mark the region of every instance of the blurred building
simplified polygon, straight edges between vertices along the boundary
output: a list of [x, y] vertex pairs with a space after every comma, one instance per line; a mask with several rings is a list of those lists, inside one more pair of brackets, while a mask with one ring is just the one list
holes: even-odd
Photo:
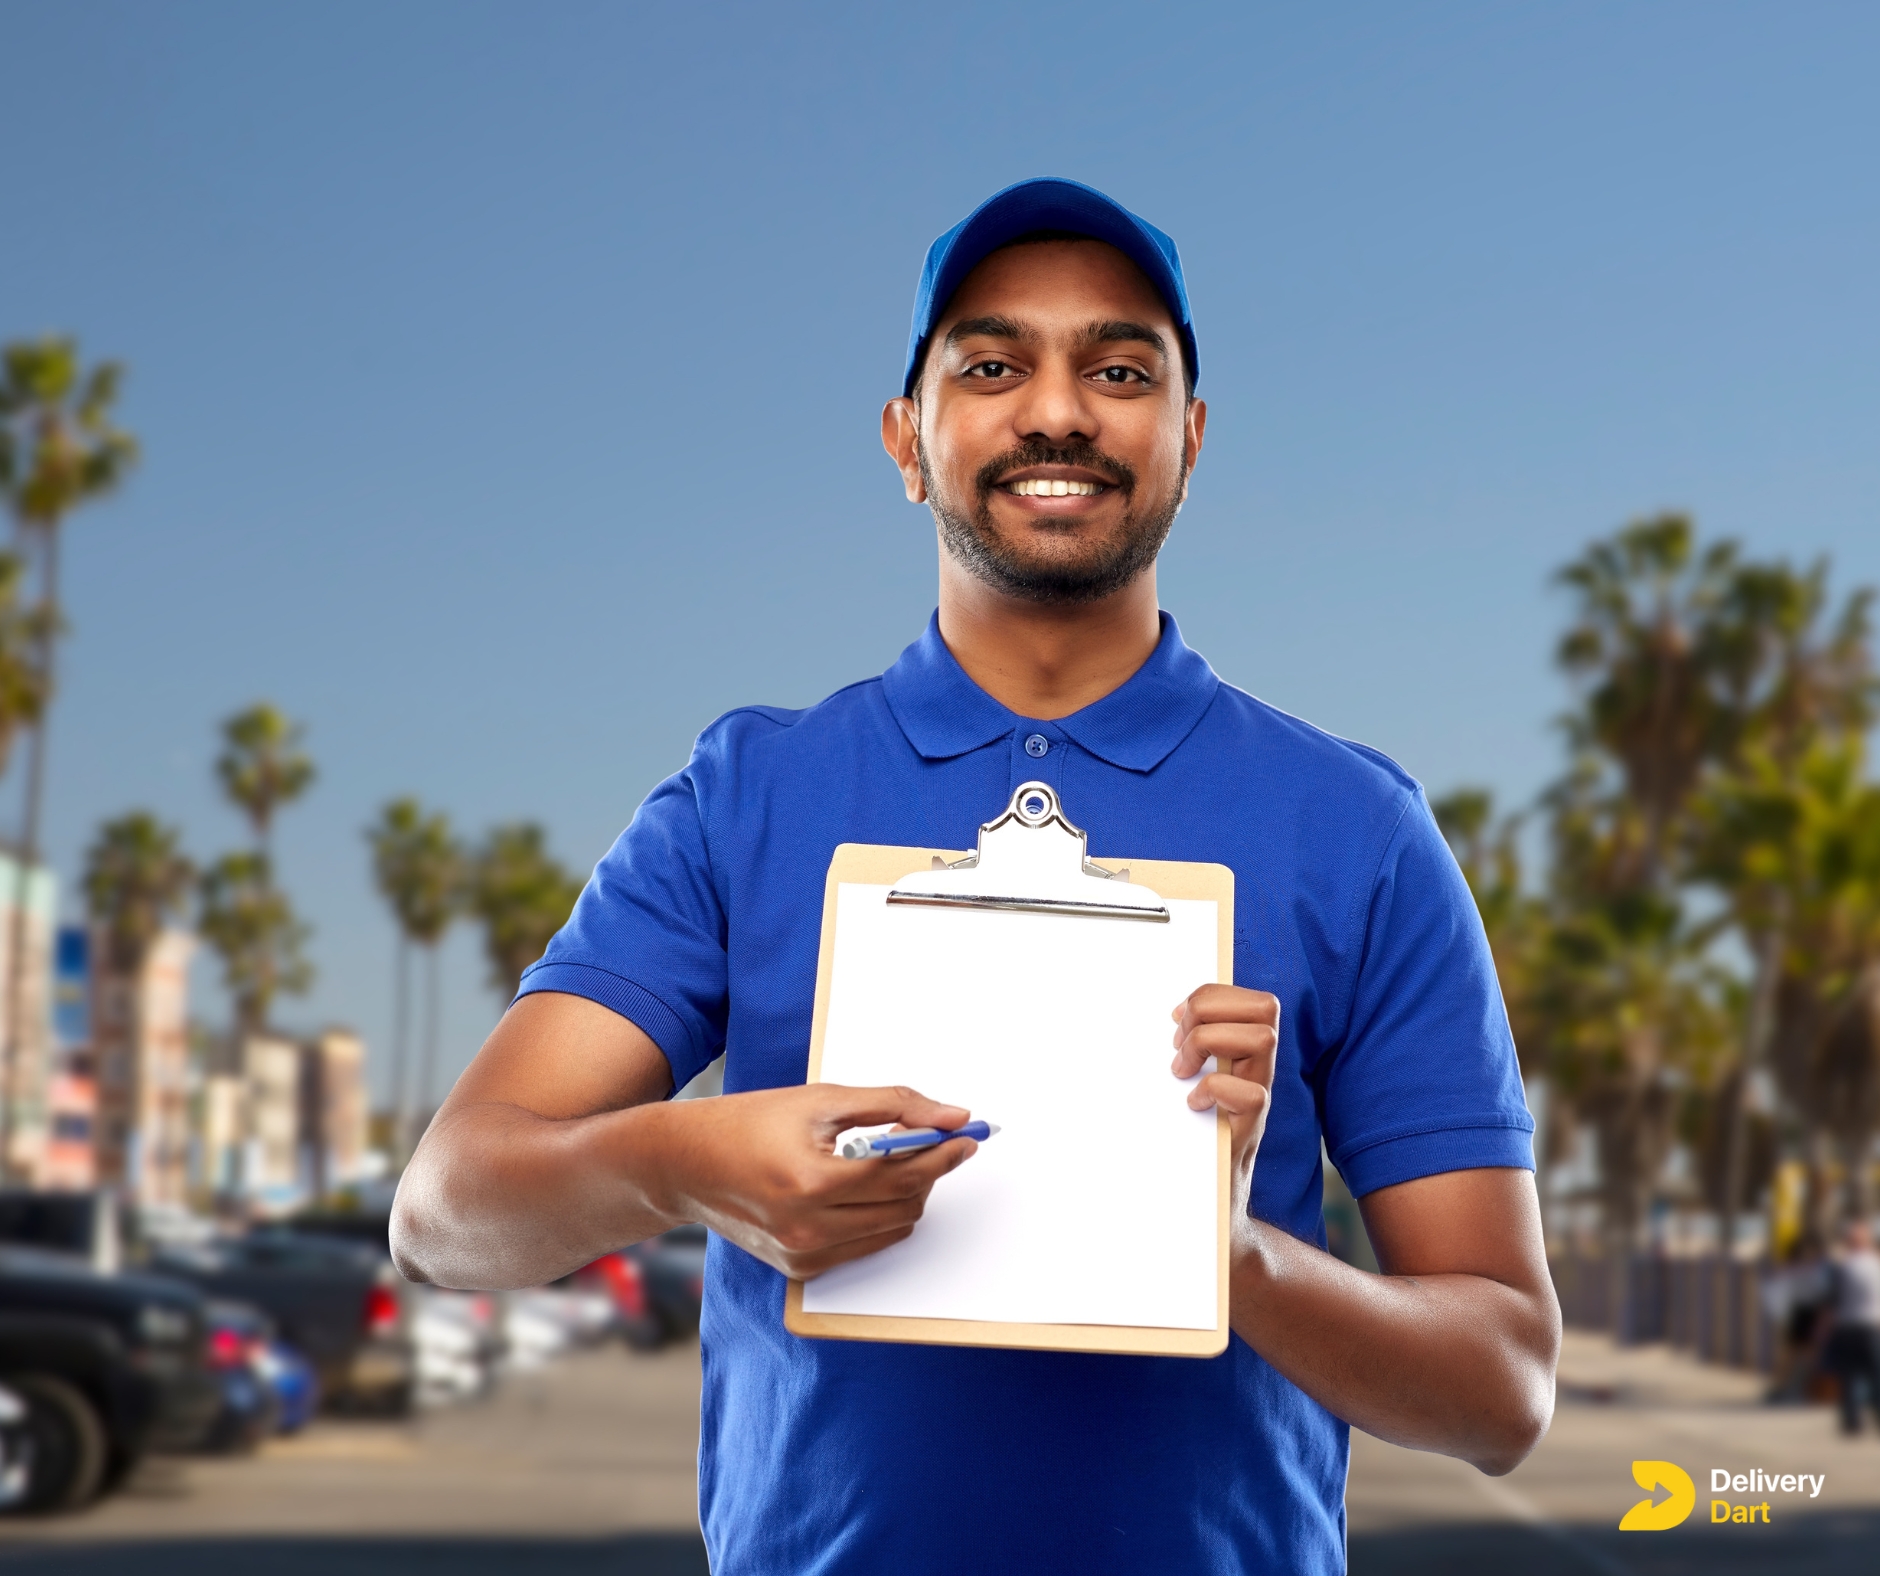
[[361, 1178], [365, 1158], [369, 1115], [365, 1073], [365, 1045], [360, 1035], [349, 1029], [331, 1026], [306, 1046], [303, 1052], [304, 1097], [302, 1137], [306, 1180], [314, 1197]]
[[297, 1042], [273, 1035], [250, 1036], [242, 1046], [244, 1143], [240, 1191], [267, 1206], [286, 1207], [298, 1202], [301, 1194], [301, 1110], [303, 1089], [302, 1048]]
[[91, 1052], [92, 1030], [91, 933], [87, 926], [62, 926], [57, 929], [54, 948], [52, 1009], [53, 1069], [47, 1085], [46, 1141], [33, 1181], [43, 1189], [86, 1190], [96, 1185], [94, 1140], [97, 1106]]
[[220, 1197], [231, 1197], [241, 1190], [247, 1131], [245, 1081], [238, 1071], [211, 1071], [203, 1078], [198, 1097], [197, 1161], [194, 1175], [199, 1192]]
[[[22, 885], [20, 864], [11, 852], [0, 851], [0, 1044], [4, 1044], [8, 1025], [16, 1032], [9, 1066], [0, 1066], [0, 1098], [11, 1101], [7, 1166], [15, 1176], [36, 1177], [43, 1157], [48, 1126], [46, 1096], [53, 1067], [49, 990], [52, 974], [52, 942], [56, 910], [56, 884], [51, 870], [40, 864], [28, 868]], [[7, 994], [14, 976], [11, 963], [16, 937], [23, 945], [18, 1014]]]
[[54, 1073], [48, 1082], [46, 1135], [33, 1181], [40, 1189], [84, 1191], [95, 1187], [97, 1180], [94, 1143], [97, 1113], [97, 1088], [89, 1072], [69, 1065]]
[[197, 1099], [197, 1174], [200, 1190], [227, 1199], [241, 1198], [266, 1210], [288, 1209], [358, 1180], [366, 1167], [367, 1107], [364, 1042], [355, 1032], [335, 1026], [304, 1042], [273, 1034], [250, 1036], [238, 1046], [228, 1046], [202, 1080]]
[[111, 968], [100, 935], [91, 936], [91, 1067], [96, 1081], [95, 1172], [99, 1184], [116, 1187], [140, 1204], [183, 1204], [188, 1198], [190, 1180], [192, 1071], [188, 1035], [188, 968], [197, 940], [187, 932], [166, 928], [155, 940], [134, 978]]

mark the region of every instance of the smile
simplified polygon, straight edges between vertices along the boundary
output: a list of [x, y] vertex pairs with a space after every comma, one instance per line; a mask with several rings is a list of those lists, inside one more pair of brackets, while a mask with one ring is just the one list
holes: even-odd
[[1105, 490], [1103, 485], [1095, 482], [1071, 480], [1036, 479], [1015, 481], [1005, 485], [1004, 490], [1017, 496], [1061, 497], [1068, 496], [1093, 496]]

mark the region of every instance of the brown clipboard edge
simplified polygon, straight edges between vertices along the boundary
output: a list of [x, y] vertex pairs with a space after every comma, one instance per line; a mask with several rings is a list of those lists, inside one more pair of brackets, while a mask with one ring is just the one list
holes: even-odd
[[[785, 1329], [798, 1337], [1138, 1355], [1215, 1357], [1225, 1350], [1229, 1339], [1229, 1243], [1231, 1196], [1231, 1134], [1226, 1114], [1217, 1112], [1218, 1186], [1217, 1325], [1211, 1330], [1072, 1324], [1036, 1324], [804, 1312], [802, 1281], [787, 1282], [784, 1319]], [[818, 1082], [832, 983], [837, 894], [840, 884], [888, 885], [916, 870], [930, 868], [934, 857], [949, 862], [963, 857], [963, 851], [844, 843], [836, 847], [827, 873], [807, 1082]], [[1217, 904], [1217, 981], [1232, 984], [1234, 875], [1230, 867], [1221, 864], [1103, 858], [1092, 862], [1112, 871], [1124, 869], [1164, 898], [1210, 900]]]

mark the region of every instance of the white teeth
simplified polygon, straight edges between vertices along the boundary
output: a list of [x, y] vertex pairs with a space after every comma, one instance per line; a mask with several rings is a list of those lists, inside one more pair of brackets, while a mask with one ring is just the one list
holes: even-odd
[[1048, 480], [1039, 479], [1018, 481], [1011, 484], [1009, 490], [1016, 496], [1087, 496], [1097, 494], [1100, 484], [1084, 481]]

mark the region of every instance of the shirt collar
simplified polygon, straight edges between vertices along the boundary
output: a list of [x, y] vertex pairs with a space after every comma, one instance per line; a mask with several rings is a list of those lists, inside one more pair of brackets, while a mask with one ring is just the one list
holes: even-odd
[[[1159, 643], [1144, 665], [1115, 691], [1074, 714], [1057, 720], [1055, 726], [1086, 751], [1116, 766], [1139, 772], [1150, 772], [1188, 736], [1212, 702], [1220, 682], [1206, 660], [1185, 645], [1173, 616], [1163, 611]], [[1022, 719], [980, 689], [965, 673], [939, 634], [936, 611], [924, 632], [883, 675], [884, 695], [898, 723], [917, 752], [932, 761], [955, 757], [1009, 736]]]

